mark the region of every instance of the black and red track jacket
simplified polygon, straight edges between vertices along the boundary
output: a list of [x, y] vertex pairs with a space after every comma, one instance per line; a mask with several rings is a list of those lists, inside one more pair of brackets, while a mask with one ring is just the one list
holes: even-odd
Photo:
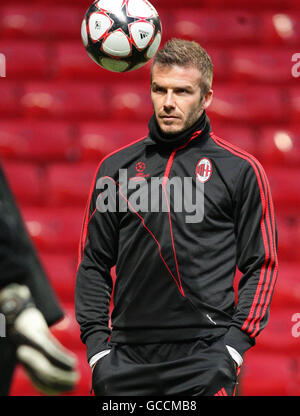
[[[211, 131], [209, 120], [204, 112], [195, 132], [190, 132], [184, 143], [174, 147], [164, 146], [154, 138], [152, 133], [108, 155], [101, 161], [95, 176], [85, 214], [80, 245], [75, 294], [76, 317], [81, 329], [81, 340], [86, 344], [88, 360], [97, 353], [108, 348], [108, 341], [119, 343], [146, 343], [169, 342], [197, 338], [202, 338], [209, 341], [224, 335], [226, 344], [236, 349], [242, 356], [246, 350], [255, 344], [255, 338], [267, 323], [271, 299], [277, 277], [277, 237], [276, 224], [269, 184], [263, 168], [255, 158], [241, 149], [216, 136]], [[124, 212], [100, 212], [97, 205], [104, 189], [99, 189], [99, 178], [105, 178], [115, 185], [119, 199], [129, 204], [134, 189], [127, 189], [127, 195], [119, 182], [120, 169], [126, 170], [129, 182], [143, 177], [148, 182], [154, 177], [164, 177], [162, 195], [169, 208], [169, 212], [140, 212], [131, 208]], [[167, 182], [175, 177], [180, 178], [190, 177], [194, 188], [203, 183], [204, 193], [204, 216], [201, 222], [186, 223], [186, 212], [173, 210], [175, 199], [165, 191]], [[110, 271], [116, 264], [116, 278], [113, 294], [114, 307], [111, 318], [111, 331], [109, 319], [109, 307], [113, 284]], [[233, 284], [236, 267], [242, 272], [236, 306]]]

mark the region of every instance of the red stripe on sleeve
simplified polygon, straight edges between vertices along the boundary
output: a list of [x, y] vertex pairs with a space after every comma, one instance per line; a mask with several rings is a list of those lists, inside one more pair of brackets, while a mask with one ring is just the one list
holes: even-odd
[[[259, 187], [262, 204], [262, 208], [263, 214], [260, 222], [265, 252], [265, 260], [261, 270], [260, 276], [256, 291], [249, 314], [242, 327], [242, 330], [247, 331], [251, 337], [255, 336], [259, 330], [259, 323], [264, 316], [270, 301], [271, 295], [276, 281], [277, 269], [278, 266], [277, 257], [275, 246], [275, 238], [274, 234], [275, 226], [275, 215], [269, 188], [263, 168], [255, 158], [241, 149], [211, 134], [212, 139], [220, 146], [249, 162], [253, 168], [256, 175]], [[268, 295], [262, 313], [261, 310], [265, 300], [266, 294]], [[269, 211], [271, 211], [272, 221], [272, 226], [270, 218]], [[272, 279], [270, 288], [268, 292], [268, 287], [270, 283], [270, 279]], [[267, 225], [267, 230], [265, 226], [265, 220]], [[271, 253], [269, 250], [269, 245], [270, 243]], [[263, 183], [264, 184], [266, 191], [264, 191]], [[254, 314], [255, 309], [256, 311], [255, 317]], [[263, 182], [260, 177], [261, 174]], [[255, 330], [253, 330], [256, 323]]]

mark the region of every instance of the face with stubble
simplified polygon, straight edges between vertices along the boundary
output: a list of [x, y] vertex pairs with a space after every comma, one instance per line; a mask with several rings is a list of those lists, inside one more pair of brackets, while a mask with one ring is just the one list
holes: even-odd
[[177, 134], [187, 129], [194, 124], [204, 111], [210, 104], [212, 100], [213, 91], [211, 89], [204, 97], [201, 88], [201, 73], [196, 67], [192, 66], [183, 67], [179, 66], [168, 66], [155, 64], [152, 70], [151, 93], [151, 97], [155, 116], [162, 132], [166, 134]]

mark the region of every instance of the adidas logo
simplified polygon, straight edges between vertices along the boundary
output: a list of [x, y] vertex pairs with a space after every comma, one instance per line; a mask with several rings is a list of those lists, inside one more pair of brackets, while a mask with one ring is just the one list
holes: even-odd
[[215, 394], [213, 395], [216, 396], [228, 396], [228, 395], [225, 389], [223, 388], [220, 390]]
[[100, 21], [96, 21], [95, 24], [95, 29], [99, 29], [100, 31], [101, 27], [101, 22]]
[[142, 40], [149, 36], [149, 33], [144, 31], [139, 30], [140, 36]]

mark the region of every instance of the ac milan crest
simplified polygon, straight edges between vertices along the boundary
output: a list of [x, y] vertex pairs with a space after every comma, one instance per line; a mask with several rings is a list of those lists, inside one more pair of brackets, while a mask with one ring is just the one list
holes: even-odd
[[203, 183], [207, 182], [210, 178], [212, 174], [212, 164], [209, 158], [202, 158], [197, 164], [195, 173], [196, 175], [197, 180], [198, 180], [202, 183]]

